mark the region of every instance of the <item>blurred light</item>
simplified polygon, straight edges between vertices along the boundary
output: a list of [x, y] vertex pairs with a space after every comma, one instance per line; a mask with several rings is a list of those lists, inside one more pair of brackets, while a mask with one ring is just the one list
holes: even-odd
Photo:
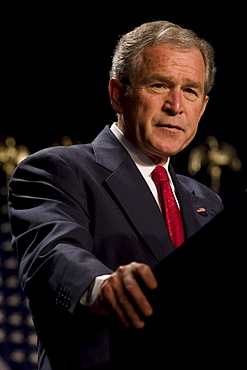
[[7, 184], [9, 180], [17, 164], [18, 164], [30, 154], [30, 153], [27, 147], [23, 145], [16, 145], [16, 141], [13, 137], [10, 137], [6, 138], [5, 143], [0, 143], [0, 164], [3, 170], [6, 174], [6, 178], [7, 182]]
[[211, 179], [211, 189], [217, 193], [221, 192], [220, 191], [220, 183], [222, 171], [222, 167], [226, 166], [235, 172], [241, 171], [242, 165], [240, 160], [238, 157], [237, 152], [235, 147], [225, 142], [219, 143], [217, 139], [213, 136], [209, 136], [204, 143], [192, 150], [189, 157], [188, 168], [189, 173], [193, 176], [197, 174], [201, 169], [203, 165], [208, 165], [206, 170], [209, 175]]

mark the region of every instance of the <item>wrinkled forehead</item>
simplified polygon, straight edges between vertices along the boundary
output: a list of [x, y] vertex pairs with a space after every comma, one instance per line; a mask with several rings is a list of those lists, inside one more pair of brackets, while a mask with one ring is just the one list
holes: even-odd
[[164, 45], [148, 46], [143, 49], [140, 55], [138, 69], [136, 70], [135, 79], [149, 78], [150, 75], [157, 74], [170, 76], [180, 74], [185, 76], [199, 83], [203, 86], [205, 82], [206, 74], [206, 70], [204, 60], [200, 50], [196, 48], [184, 49], [177, 48], [169, 44]]

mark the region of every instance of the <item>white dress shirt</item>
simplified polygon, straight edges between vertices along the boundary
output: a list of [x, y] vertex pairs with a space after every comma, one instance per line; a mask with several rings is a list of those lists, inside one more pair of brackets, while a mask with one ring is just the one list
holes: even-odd
[[[144, 178], [148, 185], [153, 195], [159, 206], [160, 206], [159, 202], [157, 189], [152, 179], [151, 174], [156, 166], [150, 157], [149, 157], [138, 149], [131, 143], [127, 140], [123, 133], [118, 127], [116, 123], [111, 126], [111, 130], [125, 148], [131, 157]], [[163, 166], [166, 170], [168, 175], [171, 187], [174, 195], [178, 204], [178, 201], [176, 197], [175, 190], [171, 177], [168, 170], [170, 159], [169, 157], [167, 161]]]
[[[146, 154], [142, 152], [138, 149], [131, 143], [127, 140], [123, 133], [118, 127], [115, 122], [110, 128], [113, 133], [121, 143], [127, 151], [133, 160], [149, 187], [157, 203], [160, 208], [157, 189], [152, 179], [151, 174], [156, 166], [152, 160]], [[109, 276], [108, 274], [96, 277], [91, 284], [89, 288], [83, 295], [80, 300], [80, 303], [84, 305], [91, 306], [95, 302], [97, 295], [99, 289], [102, 284]], [[179, 204], [175, 194], [175, 189], [170, 175], [168, 169], [170, 159], [169, 157], [167, 161], [164, 165], [169, 177], [171, 187], [179, 207]]]

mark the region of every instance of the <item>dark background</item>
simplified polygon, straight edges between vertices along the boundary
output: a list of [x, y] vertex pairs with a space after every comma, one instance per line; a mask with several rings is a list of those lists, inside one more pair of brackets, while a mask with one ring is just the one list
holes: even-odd
[[[59, 141], [64, 134], [70, 136], [73, 141], [90, 142], [106, 124], [111, 124], [115, 119], [115, 115], [110, 105], [107, 87], [112, 54], [118, 37], [144, 22], [156, 20], [168, 20], [184, 27], [193, 29], [199, 36], [211, 42], [216, 51], [217, 74], [214, 88], [210, 95], [210, 102], [200, 124], [198, 134], [188, 148], [174, 158], [173, 162], [177, 172], [187, 174], [188, 157], [191, 149], [204, 142], [209, 135], [215, 136], [219, 142], [227, 142], [235, 147], [242, 164], [242, 170], [236, 174], [227, 168], [223, 168], [221, 195], [227, 202], [245, 187], [246, 159], [245, 148], [246, 116], [245, 112], [246, 82], [245, 70], [246, 64], [244, 15], [246, 9], [235, 2], [222, 6], [207, 2], [185, 3], [133, 3], [101, 4], [71, 5], [43, 5], [39, 4], [17, 7], [6, 10], [4, 17], [4, 72], [3, 117], [0, 133], [0, 142], [9, 135], [13, 136], [18, 144], [25, 144], [32, 153]], [[208, 185], [210, 184], [208, 174], [197, 174], [198, 179]]]
[[[224, 202], [228, 203], [246, 188], [246, 171], [247, 167], [246, 144], [246, 53], [245, 4], [209, 2], [133, 2], [129, 3], [87, 3], [46, 5], [37, 2], [28, 4], [2, 6], [1, 13], [2, 38], [1, 43], [1, 96], [0, 149], [4, 147], [5, 137], [14, 136], [17, 146], [22, 144], [28, 147], [31, 153], [59, 142], [64, 135], [69, 136], [73, 142], [90, 142], [106, 124], [111, 124], [116, 118], [109, 102], [107, 87], [112, 54], [118, 37], [144, 22], [158, 20], [167, 20], [192, 29], [201, 37], [212, 43], [216, 51], [217, 74], [214, 88], [210, 94], [210, 101], [199, 127], [197, 136], [188, 147], [172, 159], [176, 172], [188, 175], [188, 160], [191, 150], [204, 142], [209, 135], [215, 136], [220, 143], [226, 142], [235, 147], [242, 164], [242, 171], [234, 172], [226, 166], [222, 166], [220, 194]], [[0, 258], [1, 262], [0, 279], [0, 354], [13, 370], [36, 370], [37, 364], [36, 339], [25, 296], [18, 284], [15, 256], [11, 247], [7, 208], [7, 190], [5, 173], [0, 169]], [[210, 178], [205, 167], [194, 177], [209, 187]]]

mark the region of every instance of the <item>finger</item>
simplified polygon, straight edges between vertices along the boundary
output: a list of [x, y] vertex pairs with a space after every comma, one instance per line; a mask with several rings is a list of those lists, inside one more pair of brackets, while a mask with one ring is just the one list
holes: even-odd
[[145, 265], [137, 263], [132, 263], [128, 265], [121, 266], [102, 284], [101, 295], [101, 304], [107, 304], [117, 315], [123, 324], [128, 327], [130, 323], [137, 328], [142, 328], [144, 325], [144, 316], [150, 316], [153, 312], [152, 308], [137, 281], [137, 278], [143, 280], [148, 287], [153, 288], [157, 287], [155, 279], [149, 283], [148, 280], [153, 277], [151, 269]]
[[126, 266], [121, 266], [119, 269], [123, 276], [123, 283], [126, 290], [133, 300], [143, 316], [147, 317], [152, 315], [153, 310], [149, 302], [141, 288], [139, 284], [140, 280], [146, 284], [150, 289], [154, 289], [158, 286], [155, 278], [149, 266], [143, 264], [133, 263]]
[[122, 282], [121, 268], [120, 271], [117, 271], [114, 273], [103, 283], [101, 295], [102, 295], [104, 302], [108, 302], [107, 303], [115, 313], [123, 324], [127, 327], [133, 326], [137, 328], [142, 328], [144, 325], [144, 321], [140, 317], [139, 312], [137, 313], [135, 304], [133, 306], [133, 301], [130, 296], [131, 295], [126, 294], [126, 291]]
[[100, 294], [98, 299], [99, 303], [103, 308], [107, 308], [108, 311], [114, 311], [115, 313], [123, 324], [124, 326], [129, 327], [131, 326], [129, 321], [127, 315], [125, 314], [124, 305], [122, 306], [119, 298], [117, 298], [118, 296], [123, 297], [123, 291], [121, 294], [121, 284], [117, 283], [117, 279], [118, 279], [115, 273], [114, 273], [102, 284]]
[[115, 293], [119, 308], [120, 308], [124, 315], [127, 319], [133, 326], [137, 328], [141, 328], [144, 327], [145, 323], [143, 319], [144, 318], [141, 318], [139, 310], [137, 310], [137, 307], [130, 296], [125, 294], [124, 289], [121, 293], [118, 289], [118, 292]]
[[157, 288], [157, 281], [151, 269], [148, 265], [134, 262], [131, 264], [133, 267], [133, 274], [140, 279], [145, 283], [146, 287], [152, 290]]
[[148, 300], [139, 285], [134, 278], [129, 275], [125, 274], [127, 275], [123, 278], [124, 285], [129, 297], [131, 297], [131, 301], [133, 302], [139, 313], [145, 317], [152, 315], [153, 311], [151, 306]]

